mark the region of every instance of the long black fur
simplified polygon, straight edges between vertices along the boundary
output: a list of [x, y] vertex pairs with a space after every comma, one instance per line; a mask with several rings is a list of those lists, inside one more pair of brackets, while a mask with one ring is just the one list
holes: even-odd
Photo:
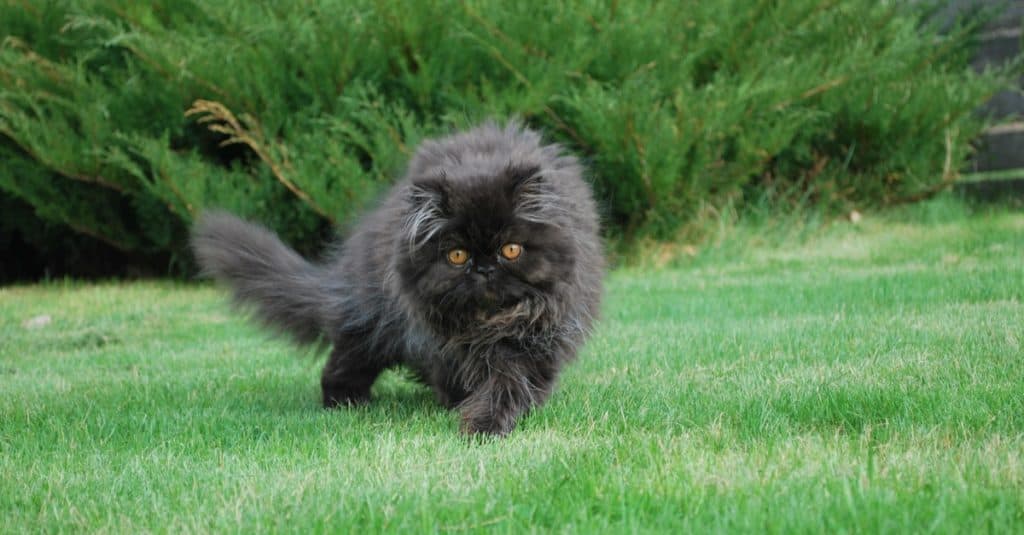
[[[324, 406], [368, 402], [372, 384], [383, 369], [404, 364], [433, 389], [442, 405], [460, 410], [463, 432], [504, 435], [511, 431], [519, 417], [548, 398], [563, 366], [574, 359], [599, 310], [604, 266], [596, 207], [578, 161], [555, 145], [544, 144], [538, 134], [514, 123], [501, 127], [490, 123], [460, 134], [422, 143], [411, 161], [406, 176], [393, 187], [379, 207], [366, 215], [328, 261], [318, 265], [307, 262], [266, 229], [223, 212], [205, 213], [193, 230], [193, 249], [204, 272], [228, 284], [236, 301], [253, 309], [260, 321], [302, 343], [328, 341], [333, 347], [321, 378]], [[453, 247], [468, 250], [471, 260], [462, 266], [453, 265], [446, 256]], [[508, 242], [522, 245], [522, 255], [512, 262], [499, 255], [500, 248]]]

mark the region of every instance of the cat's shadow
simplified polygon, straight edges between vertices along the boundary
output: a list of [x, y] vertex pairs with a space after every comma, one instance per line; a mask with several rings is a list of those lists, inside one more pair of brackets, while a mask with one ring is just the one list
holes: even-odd
[[372, 388], [371, 402], [366, 406], [371, 409], [376, 408], [387, 413], [397, 415], [405, 413], [446, 413], [446, 409], [439, 403], [433, 391], [428, 387], [416, 381], [409, 372], [402, 369], [386, 370], [378, 379]]
[[396, 411], [400, 412], [409, 411], [419, 412], [423, 411], [443, 413], [447, 411], [438, 401], [434, 393], [427, 387], [417, 383], [410, 379], [402, 378], [375, 385], [372, 390], [372, 396], [368, 408], [378, 407], [389, 412]]
[[[330, 409], [323, 409], [320, 405], [319, 388], [315, 392], [315, 410], [323, 414], [373, 422], [394, 421], [392, 422], [434, 420], [446, 418], [450, 411], [440, 404], [433, 391], [428, 387], [419, 383], [403, 370], [390, 370], [383, 373], [372, 388], [370, 402], [355, 406], [341, 406]], [[311, 410], [309, 395], [303, 396], [302, 407], [291, 407], [292, 409], [305, 412]]]
[[402, 370], [390, 370], [384, 372], [374, 385], [371, 392], [371, 400], [365, 404], [324, 409], [321, 402], [321, 392], [319, 385], [313, 386], [303, 379], [300, 388], [298, 383], [285, 387], [262, 390], [257, 386], [236, 394], [230, 403], [238, 413], [252, 412], [279, 417], [293, 417], [303, 415], [347, 415], [355, 418], [400, 420], [404, 418], [429, 419], [441, 417], [448, 412], [438, 401], [430, 388], [417, 382], [409, 373]]

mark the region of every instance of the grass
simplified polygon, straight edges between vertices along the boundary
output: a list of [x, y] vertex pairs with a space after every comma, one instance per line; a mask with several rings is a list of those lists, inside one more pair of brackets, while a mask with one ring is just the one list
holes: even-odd
[[[377, 384], [375, 402], [367, 408], [326, 412], [317, 407], [319, 362], [261, 334], [230, 312], [214, 287], [162, 282], [95, 284], [64, 282], [0, 289], [0, 531], [227, 532], [529, 531], [614, 532], [1020, 532], [1024, 525], [1024, 214], [997, 210], [980, 212], [946, 199], [882, 217], [869, 214], [859, 225], [837, 224], [807, 231], [798, 239], [745, 229], [712, 249], [658, 268], [624, 268], [611, 273], [603, 322], [578, 363], [569, 369], [549, 405], [529, 417], [508, 440], [473, 445], [458, 435], [456, 416], [436, 407], [427, 391], [395, 372]], [[42, 314], [52, 316], [51, 324], [29, 330], [22, 322]]]

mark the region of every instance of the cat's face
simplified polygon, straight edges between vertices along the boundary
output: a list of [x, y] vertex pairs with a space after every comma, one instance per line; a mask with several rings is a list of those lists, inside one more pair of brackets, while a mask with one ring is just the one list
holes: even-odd
[[410, 253], [400, 271], [405, 287], [441, 319], [441, 323], [458, 328], [515, 310], [527, 310], [516, 306], [552, 292], [560, 278], [572, 272], [572, 241], [565, 229], [544, 220], [544, 214], [558, 207], [545, 205], [560, 202], [545, 189], [544, 177], [535, 170], [510, 167], [497, 175], [470, 177], [437, 177], [420, 180], [413, 184], [412, 210], [407, 221], [406, 233], [409, 239]]

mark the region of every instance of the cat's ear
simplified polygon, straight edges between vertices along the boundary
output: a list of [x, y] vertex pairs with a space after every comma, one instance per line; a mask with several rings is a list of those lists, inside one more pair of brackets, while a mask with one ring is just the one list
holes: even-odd
[[448, 188], [445, 176], [415, 179], [410, 186], [409, 195], [410, 208], [405, 220], [404, 230], [411, 252], [425, 244], [438, 234], [445, 223], [448, 212]]
[[543, 173], [541, 168], [537, 166], [514, 166], [510, 165], [508, 170], [510, 193], [514, 206], [516, 216], [522, 219], [539, 223], [554, 223], [563, 212], [558, 197], [548, 179]]
[[514, 197], [518, 197], [524, 194], [535, 193], [544, 188], [544, 179], [539, 166], [534, 165], [512, 164], [510, 163], [505, 171], [508, 178], [508, 186], [510, 194]]
[[413, 181], [410, 190], [410, 201], [415, 210], [424, 209], [424, 208], [441, 215], [447, 212], [448, 196], [448, 187], [446, 178], [443, 176], [419, 178]]

